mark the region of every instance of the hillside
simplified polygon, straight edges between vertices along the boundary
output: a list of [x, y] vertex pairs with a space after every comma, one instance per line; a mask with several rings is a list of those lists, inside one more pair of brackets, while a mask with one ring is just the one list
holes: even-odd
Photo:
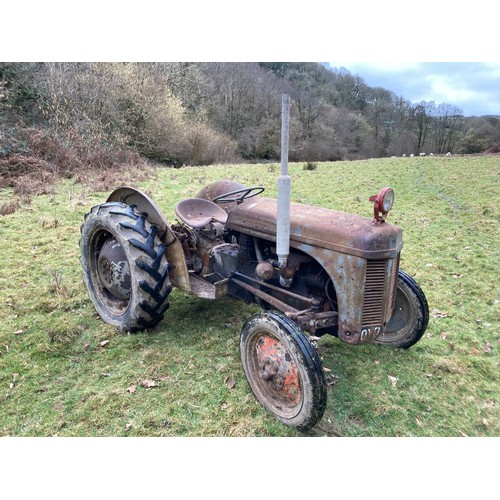
[[328, 69], [318, 63], [0, 63], [0, 158], [2, 173], [30, 169], [32, 163], [46, 162], [54, 169], [63, 169], [66, 176], [87, 168], [107, 168], [137, 161], [137, 155], [167, 165], [205, 165], [235, 161], [274, 161], [279, 159], [281, 108], [281, 94], [288, 91], [292, 97], [290, 151], [290, 161], [333, 161], [418, 154], [475, 153], [498, 151], [500, 142], [500, 118], [492, 116], [468, 118], [453, 104], [426, 102], [411, 104], [388, 89], [368, 87], [361, 77], [344, 70]]

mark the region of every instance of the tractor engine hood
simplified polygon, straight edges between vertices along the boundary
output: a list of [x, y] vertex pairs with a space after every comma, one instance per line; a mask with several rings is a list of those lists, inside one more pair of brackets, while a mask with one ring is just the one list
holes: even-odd
[[[372, 225], [372, 219], [319, 207], [295, 203], [291, 203], [290, 240], [290, 245], [303, 248], [304, 244], [345, 254], [352, 255], [367, 259], [386, 259], [396, 257], [402, 247], [402, 230], [398, 227], [387, 223]], [[256, 197], [246, 201], [230, 211], [226, 228], [276, 242], [277, 200], [263, 197]]]

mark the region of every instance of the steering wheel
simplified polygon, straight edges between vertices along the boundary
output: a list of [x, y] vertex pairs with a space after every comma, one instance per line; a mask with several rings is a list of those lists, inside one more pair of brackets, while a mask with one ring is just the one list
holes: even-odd
[[264, 191], [266, 187], [260, 186], [254, 186], [252, 187], [244, 188], [228, 192], [213, 198], [212, 201], [216, 203], [228, 203], [235, 202], [238, 204], [242, 203], [245, 199], [250, 198], [256, 196]]

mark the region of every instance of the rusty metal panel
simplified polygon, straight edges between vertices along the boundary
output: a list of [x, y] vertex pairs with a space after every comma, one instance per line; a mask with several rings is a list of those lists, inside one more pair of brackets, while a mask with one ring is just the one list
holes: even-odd
[[292, 246], [311, 256], [323, 267], [330, 277], [337, 293], [338, 315], [338, 334], [340, 339], [350, 344], [357, 344], [369, 342], [379, 334], [390, 317], [393, 306], [393, 294], [394, 272], [397, 276], [397, 258], [378, 261], [371, 263], [365, 259], [303, 244], [299, 244], [292, 242]]
[[[367, 259], [378, 259], [395, 258], [402, 248], [402, 231], [399, 227], [389, 224], [373, 225], [371, 219], [319, 207], [291, 203], [291, 220], [290, 237], [291, 243], [305, 244]], [[226, 227], [235, 230], [272, 241], [276, 241], [276, 229], [277, 207], [276, 200], [258, 197], [247, 201], [230, 212]]]
[[210, 299], [214, 300], [222, 297], [227, 294], [228, 284], [229, 279], [218, 275], [207, 275], [202, 278], [194, 274], [189, 275], [190, 280], [191, 292], [195, 295], [201, 298]]
[[314, 258], [323, 267], [330, 277], [337, 292], [338, 316], [338, 333], [341, 340], [351, 344], [361, 343], [362, 316], [365, 276], [367, 263], [366, 259], [352, 255], [348, 255], [317, 247], [292, 241], [291, 246], [300, 250]]

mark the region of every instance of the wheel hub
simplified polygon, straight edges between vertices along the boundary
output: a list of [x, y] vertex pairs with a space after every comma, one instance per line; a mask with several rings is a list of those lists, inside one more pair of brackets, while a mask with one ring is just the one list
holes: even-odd
[[102, 284], [112, 295], [122, 300], [128, 300], [130, 297], [131, 283], [130, 268], [125, 253], [120, 245], [115, 238], [109, 238], [103, 245], [99, 255], [97, 264], [99, 277]]
[[300, 384], [297, 366], [283, 344], [272, 337], [264, 336], [257, 341], [257, 359], [259, 370], [259, 375], [263, 383], [276, 399], [281, 401], [288, 406], [297, 405], [301, 398]]
[[274, 390], [278, 391], [282, 389], [284, 384], [283, 377], [276, 363], [270, 359], [265, 359], [262, 363], [260, 367], [260, 375], [262, 379], [270, 384]]

